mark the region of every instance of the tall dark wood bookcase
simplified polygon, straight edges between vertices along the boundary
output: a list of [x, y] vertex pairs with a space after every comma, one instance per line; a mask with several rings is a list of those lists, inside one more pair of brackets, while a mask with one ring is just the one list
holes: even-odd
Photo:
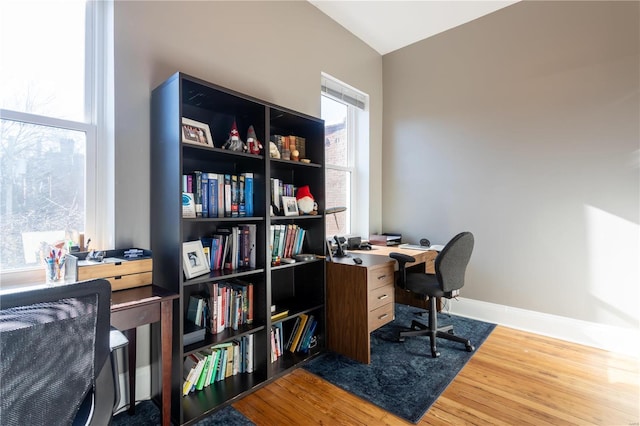
[[[325, 207], [324, 124], [322, 120], [259, 100], [181, 73], [177, 73], [153, 90], [151, 100], [151, 247], [153, 254], [153, 283], [181, 294], [174, 316], [173, 331], [174, 341], [172, 375], [172, 421], [177, 424], [191, 424], [295, 368], [325, 349], [325, 262], [326, 242], [323, 211]], [[210, 283], [228, 280], [235, 277], [254, 284], [254, 320], [252, 325], [241, 326], [238, 330], [226, 329], [220, 334], [206, 334], [205, 341], [183, 346], [183, 336], [189, 299], [192, 294], [205, 292]], [[254, 213], [251, 217], [183, 218], [181, 199], [183, 175], [197, 171], [236, 174], [251, 172], [254, 177]], [[191, 279], [185, 279], [182, 260], [182, 243], [199, 239], [222, 227], [238, 226], [244, 224], [256, 224], [256, 268], [216, 271]], [[183, 363], [185, 356], [216, 344], [230, 341], [250, 334], [254, 334], [254, 372], [235, 375], [182, 397]], [[273, 304], [290, 312], [281, 320], [286, 340], [300, 314], [313, 315], [318, 321], [313, 348], [307, 353], [285, 353], [272, 364], [270, 336], [272, 325], [270, 308]], [[270, 184], [273, 177], [298, 187], [308, 184], [318, 206], [318, 215], [272, 216]], [[303, 253], [318, 255], [315, 260], [272, 266], [270, 228], [277, 224], [296, 224], [306, 230]], [[306, 157], [311, 163], [269, 158], [269, 142], [273, 135], [294, 135], [305, 138]], [[242, 139], [246, 141], [246, 131], [251, 124], [264, 148], [259, 155], [221, 149], [235, 120]], [[215, 147], [197, 146], [181, 142], [181, 117], [209, 124]], [[153, 392], [157, 394], [157, 384], [152, 384]], [[152, 329], [152, 339], [159, 338]]]

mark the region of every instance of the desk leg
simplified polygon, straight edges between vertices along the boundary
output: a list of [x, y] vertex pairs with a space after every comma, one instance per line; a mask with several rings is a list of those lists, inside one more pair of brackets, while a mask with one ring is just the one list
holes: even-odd
[[129, 405], [128, 412], [130, 416], [135, 414], [135, 401], [136, 359], [136, 340], [137, 334], [136, 327], [125, 331], [124, 333], [129, 341], [127, 350], [128, 354], [128, 364], [129, 386]]
[[172, 352], [172, 334], [173, 300], [169, 300], [161, 302], [161, 352], [162, 378], [161, 382], [162, 416], [162, 426], [171, 426], [171, 386]]

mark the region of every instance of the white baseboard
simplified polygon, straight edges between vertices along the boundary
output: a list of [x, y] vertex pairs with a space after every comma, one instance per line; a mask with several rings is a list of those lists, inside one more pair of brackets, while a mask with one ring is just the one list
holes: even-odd
[[470, 299], [460, 298], [447, 300], [450, 313], [483, 321], [490, 322], [525, 331], [534, 333], [627, 355], [640, 356], [640, 329], [617, 327], [532, 311]]

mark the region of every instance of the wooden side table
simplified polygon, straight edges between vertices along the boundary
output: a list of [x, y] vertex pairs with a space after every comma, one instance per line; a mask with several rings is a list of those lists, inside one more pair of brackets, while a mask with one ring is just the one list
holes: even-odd
[[161, 333], [161, 392], [162, 426], [171, 426], [171, 387], [173, 302], [179, 295], [154, 285], [147, 286], [134, 288], [112, 292], [111, 305], [111, 324], [125, 333], [129, 341], [128, 360], [130, 405], [128, 410], [131, 415], [135, 412], [135, 382], [136, 360], [136, 327], [160, 321]]

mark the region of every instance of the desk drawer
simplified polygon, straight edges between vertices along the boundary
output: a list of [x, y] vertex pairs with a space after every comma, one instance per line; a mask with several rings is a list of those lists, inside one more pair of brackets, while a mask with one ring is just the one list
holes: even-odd
[[387, 304], [369, 312], [368, 319], [369, 328], [369, 332], [371, 332], [386, 324], [390, 322], [394, 319], [394, 304], [390, 303], [392, 304]]
[[369, 307], [369, 311], [375, 310], [380, 307], [387, 304], [393, 304], [394, 300], [394, 287], [387, 285], [370, 291], [368, 299]]
[[375, 289], [385, 286], [394, 286], [394, 270], [393, 263], [389, 262], [384, 264], [375, 266], [368, 269], [367, 283], [369, 292]]

